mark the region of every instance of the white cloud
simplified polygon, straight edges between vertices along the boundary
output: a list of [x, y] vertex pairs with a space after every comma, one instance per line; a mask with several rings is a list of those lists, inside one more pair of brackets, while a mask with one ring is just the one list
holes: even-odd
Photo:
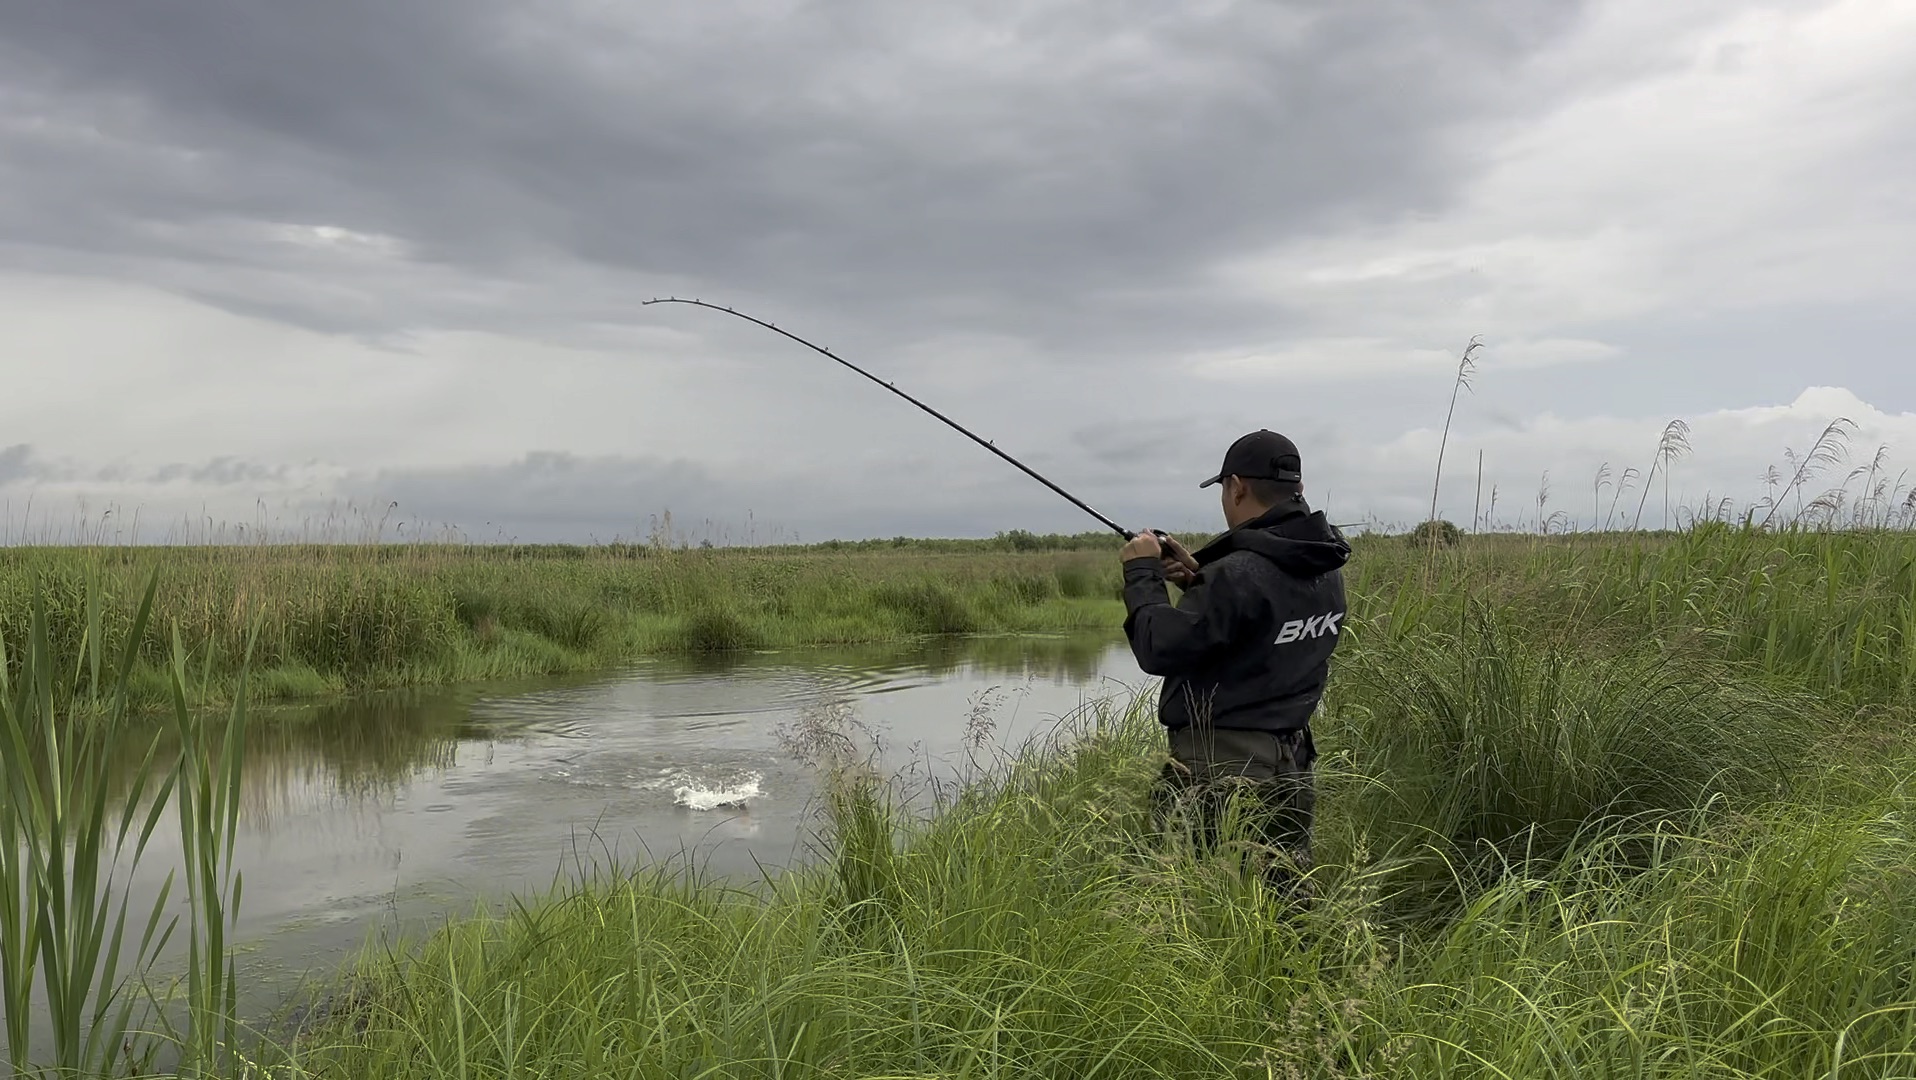
[[[1195, 376], [1251, 385], [1263, 381], [1280, 381], [1291, 384], [1376, 379], [1410, 372], [1441, 375], [1456, 370], [1467, 343], [1460, 343], [1455, 351], [1412, 347], [1384, 338], [1327, 338], [1296, 341], [1255, 353], [1227, 352], [1194, 355], [1182, 361]], [[1526, 370], [1598, 362], [1618, 355], [1621, 349], [1605, 342], [1567, 338], [1547, 338], [1497, 343], [1494, 364], [1502, 370]], [[1475, 355], [1480, 364], [1489, 353], [1481, 349]]]
[[[301, 536], [331, 528], [351, 535], [385, 514], [417, 531], [457, 524], [468, 536], [489, 540], [494, 532], [544, 540], [643, 535], [647, 518], [667, 511], [721, 539], [742, 539], [755, 519], [759, 538], [887, 535], [916, 530], [982, 536], [1011, 527], [1076, 530], [1096, 525], [1037, 485], [921, 418], [907, 418], [913, 438], [824, 468], [802, 447], [785, 456], [740, 463], [709, 455], [469, 452], [429, 464], [346, 467], [335, 461], [205, 459], [181, 464], [122, 461], [101, 470], [84, 460], [0, 447], [0, 483], [10, 536], [68, 536], [110, 508], [115, 527], [143, 522], [141, 536], [200, 535], [211, 526], [262, 525]], [[1660, 478], [1646, 496], [1643, 483], [1667, 417], [1542, 414], [1513, 427], [1485, 429], [1465, 398], [1450, 436], [1439, 513], [1469, 523], [1483, 504], [1503, 527], [1535, 528], [1537, 491], [1548, 474], [1547, 514], [1563, 513], [1561, 525], [1628, 524], [1641, 504], [1645, 526], [1664, 523], [1664, 484]], [[1773, 492], [1762, 477], [1772, 464], [1787, 473], [1786, 448], [1801, 456], [1827, 424], [1840, 417], [1853, 421], [1844, 458], [1785, 501], [1788, 508], [1846, 483], [1851, 500], [1867, 492], [1869, 478], [1846, 479], [1886, 447], [1886, 469], [1877, 476], [1903, 497], [1916, 462], [1916, 413], [1884, 410], [1838, 387], [1808, 387], [1788, 403], [1708, 411], [1687, 417], [1691, 451], [1670, 469], [1669, 499], [1677, 515], [1730, 497], [1740, 513]], [[1311, 497], [1340, 521], [1372, 520], [1386, 527], [1408, 525], [1425, 515], [1440, 432], [1423, 426], [1375, 441], [1361, 429], [1305, 442]], [[1149, 451], [1176, 439], [1176, 423], [1153, 430], [1087, 429], [1082, 450], [1051, 476], [1128, 525], [1212, 525], [1215, 502], [1194, 488], [1197, 465], [1166, 468]], [[1592, 488], [1599, 466], [1607, 466], [1613, 484], [1599, 493]], [[1628, 468], [1639, 476], [1621, 496], [1613, 485]], [[1481, 497], [1475, 485], [1479, 452], [1485, 467]], [[1198, 451], [1207, 467], [1221, 446]]]
[[408, 255], [408, 246], [398, 238], [384, 234], [362, 232], [334, 225], [282, 224], [267, 226], [268, 235], [292, 244], [341, 254], [350, 257], [400, 258]]
[[1459, 139], [1491, 140], [1479, 153], [1486, 166], [1456, 204], [1438, 213], [1366, 230], [1338, 232], [1222, 264], [1219, 280], [1233, 291], [1284, 297], [1325, 327], [1457, 328], [1501, 336], [1532, 336], [1559, 327], [1669, 312], [1728, 311], [1767, 304], [1902, 299], [1916, 267], [1916, 186], [1906, 181], [1916, 140], [1916, 5], [1858, 0], [1827, 4], [1745, 5], [1727, 19], [1700, 20], [1723, 7], [1669, 5], [1661, 0], [1617, 0], [1598, 6], [1582, 29], [1534, 57], [1510, 92], [1522, 94], [1575, 77], [1583, 90], [1548, 115], [1460, 131]]
[[[1307, 448], [1312, 492], [1341, 520], [1420, 517], [1459, 350], [1482, 335], [1477, 393], [1460, 399], [1441, 510], [1468, 521], [1479, 450], [1506, 519], [1548, 470], [1561, 507], [1599, 466], [1644, 468], [1670, 416], [1688, 418], [1696, 451], [1673, 471], [1672, 498], [1761, 497], [1763, 470], [1840, 414], [1855, 418], [1858, 457], [1880, 444], [1916, 466], [1916, 364], [1906, 364], [1916, 229], [1916, 7], [1904, 2], [1734, 3], [1598, 0], [1561, 36], [1564, 6], [1472, 5], [1466, 19], [1374, 17], [1353, 5], [1303, 21], [1219, 0], [1135, 24], [1129, 9], [990, 3], [853, 18], [822, 4], [715, 46], [704, 7], [655, 22], [600, 8], [524, 26], [510, 65], [472, 64], [435, 21], [457, 5], [378, 8], [390, 25], [317, 7], [304, 15], [369, 64], [394, 52], [372, 33], [400, 34], [422, 61], [342, 84], [289, 75], [286, 102], [243, 99], [145, 40], [187, 24], [75, 24], [0, 74], [0, 180], [7, 231], [0, 317], [10, 333], [0, 408], [0, 493], [56, 520], [85, 519], [110, 502], [152, 518], [252, 520], [263, 505], [290, 521], [341, 500], [476, 521], [508, 519], [570, 539], [674, 504], [803, 524], [808, 535], [1083, 527], [1087, 518], [906, 404], [789, 342], [713, 312], [637, 306], [647, 296], [700, 289], [839, 349], [1126, 522], [1208, 520], [1216, 508], [1195, 486], [1233, 436], [1259, 425], [1287, 430]], [[643, 114], [633, 56], [669, 56], [712, 79], [674, 79], [670, 110]], [[1488, 21], [1505, 29], [1474, 58], [1429, 59]], [[411, 91], [467, 78], [484, 93], [443, 98]], [[293, 14], [248, 24], [270, 51]], [[400, 98], [449, 109], [388, 116]], [[768, 99], [755, 74], [795, 89]]]

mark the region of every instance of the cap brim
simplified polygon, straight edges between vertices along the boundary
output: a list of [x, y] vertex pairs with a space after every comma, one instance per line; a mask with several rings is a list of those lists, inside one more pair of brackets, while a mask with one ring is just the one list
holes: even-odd
[[1225, 474], [1219, 474], [1219, 475], [1205, 481], [1200, 484], [1200, 489], [1205, 488], [1221, 482], [1225, 478]]

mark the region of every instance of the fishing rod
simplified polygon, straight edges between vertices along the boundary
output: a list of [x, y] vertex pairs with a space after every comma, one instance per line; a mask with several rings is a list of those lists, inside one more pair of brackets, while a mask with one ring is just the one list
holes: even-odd
[[[729, 314], [778, 333], [827, 357], [892, 392], [966, 436], [1058, 494], [1128, 540], [1136, 538], [1137, 533], [1122, 526], [983, 438], [887, 381], [883, 380], [823, 347], [773, 324], [732, 308], [695, 299], [668, 297], [643, 301], [642, 306], [663, 303], [677, 303], [693, 305]], [[1158, 530], [1150, 530], [1163, 543], [1170, 537]]]

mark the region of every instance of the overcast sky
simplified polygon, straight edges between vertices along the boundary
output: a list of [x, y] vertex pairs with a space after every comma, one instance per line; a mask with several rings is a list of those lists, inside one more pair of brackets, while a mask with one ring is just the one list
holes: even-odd
[[[1069, 504], [880, 388], [772, 333], [710, 310], [638, 302], [669, 293], [732, 305], [824, 344], [925, 399], [1127, 525], [1214, 525], [1215, 492], [1196, 489], [1237, 434], [1271, 426], [1301, 443], [1310, 498], [1341, 522], [1411, 523], [1426, 514], [1457, 355], [1475, 334], [1484, 344], [1449, 438], [1440, 513], [1467, 524], [1476, 512], [1478, 454], [1502, 524], [1549, 515], [1633, 518], [1644, 492], [1593, 488], [1598, 468], [1648, 470], [1667, 422], [1685, 419], [1693, 452], [1672, 467], [1672, 502], [1762, 499], [1766, 475], [1840, 416], [1853, 421], [1849, 458], [1809, 485], [1806, 502], [1884, 448], [1892, 481], [1916, 455], [1916, 5], [1904, 0], [1834, 2], [1162, 0], [791, 0], [611, 5], [570, 0], [189, 0], [136, 4], [12, 0], [0, 5], [0, 499], [11, 540], [72, 538], [83, 523], [151, 540], [186, 535], [182, 522], [319, 534], [370, 519], [477, 539], [595, 540], [640, 536], [668, 509], [689, 537], [728, 541], [1096, 528]], [[1643, 523], [1663, 522], [1661, 481]]]

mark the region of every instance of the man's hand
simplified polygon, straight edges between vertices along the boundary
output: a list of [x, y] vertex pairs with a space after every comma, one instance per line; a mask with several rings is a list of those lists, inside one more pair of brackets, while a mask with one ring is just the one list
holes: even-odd
[[1167, 579], [1181, 588], [1188, 588], [1195, 580], [1199, 567], [1195, 559], [1183, 545], [1174, 538], [1167, 535], [1161, 544], [1163, 569]]
[[1162, 557], [1162, 549], [1157, 539], [1149, 529], [1138, 531], [1135, 537], [1126, 543], [1119, 552], [1121, 562], [1127, 562], [1134, 559], [1143, 558], [1156, 559]]

